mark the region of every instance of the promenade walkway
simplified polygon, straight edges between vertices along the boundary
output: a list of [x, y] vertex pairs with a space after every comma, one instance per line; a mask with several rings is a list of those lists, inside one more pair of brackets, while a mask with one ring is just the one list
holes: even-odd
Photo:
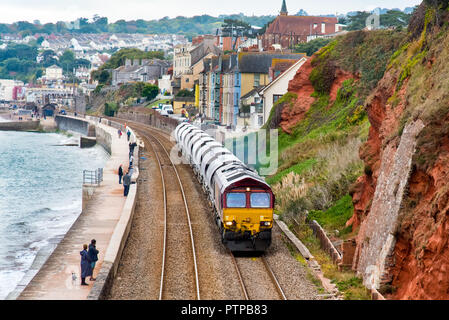
[[[119, 140], [116, 129], [100, 124], [96, 124], [111, 134], [112, 140], [111, 156], [104, 167], [104, 180], [87, 204], [86, 208], [42, 267], [17, 298], [27, 300], [82, 300], [86, 299], [94, 283], [87, 278], [86, 281], [90, 286], [80, 286], [80, 253], [84, 244], [89, 244], [92, 238], [97, 240], [97, 248], [100, 252], [99, 257], [94, 273], [95, 278], [103, 263], [104, 256], [112, 235], [122, 212], [126, 199], [123, 195], [123, 186], [118, 184], [117, 169], [121, 163], [127, 169], [129, 150], [127, 139], [125, 134]], [[72, 272], [76, 273], [76, 281], [72, 280]], [[24, 278], [23, 283], [28, 281]]]

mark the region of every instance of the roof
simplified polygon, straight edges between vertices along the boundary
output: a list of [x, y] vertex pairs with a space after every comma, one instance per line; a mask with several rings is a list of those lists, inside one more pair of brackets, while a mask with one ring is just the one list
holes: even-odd
[[287, 1], [283, 0], [282, 8], [281, 9], [281, 13], [287, 13], [287, 9], [286, 2]]
[[339, 20], [335, 17], [326, 17], [304, 16], [283, 16], [281, 15], [276, 18], [273, 23], [270, 24], [266, 31], [266, 34], [282, 34], [284, 35], [293, 33], [295, 35], [310, 35], [311, 31], [311, 25], [324, 23], [329, 24], [337, 24]]
[[61, 68], [60, 67], [56, 65], [52, 65], [52, 66], [46, 68], [49, 69], [63, 69]]
[[281, 79], [288, 74], [289, 71], [293, 69], [299, 64], [306, 61], [307, 59], [308, 58], [304, 56], [303, 58], [299, 60], [295, 63], [292, 66], [282, 73], [276, 78], [271, 82], [260, 90], [262, 93], [263, 95], [264, 93], [264, 91], [269, 88], [276, 83]]
[[191, 65], [194, 65], [203, 58], [210, 53], [213, 53], [214, 55], [218, 55], [222, 53], [221, 49], [219, 48], [209, 41], [204, 41], [196, 47], [190, 51], [191, 59]]
[[238, 57], [238, 61], [239, 71], [242, 73], [268, 73], [269, 69], [272, 65], [274, 59], [283, 59], [293, 60], [297, 61], [304, 57], [304, 54], [296, 53], [287, 54], [279, 53], [252, 52], [241, 52]]
[[242, 99], [246, 99], [252, 96], [261, 91], [266, 87], [264, 86], [261, 86], [257, 87], [252, 90], [240, 98]]

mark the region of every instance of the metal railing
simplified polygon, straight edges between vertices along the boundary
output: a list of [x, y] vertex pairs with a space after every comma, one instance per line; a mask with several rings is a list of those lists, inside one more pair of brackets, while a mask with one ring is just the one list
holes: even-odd
[[95, 185], [99, 186], [102, 181], [103, 183], [103, 168], [100, 168], [94, 171], [86, 170], [83, 171], [83, 185]]

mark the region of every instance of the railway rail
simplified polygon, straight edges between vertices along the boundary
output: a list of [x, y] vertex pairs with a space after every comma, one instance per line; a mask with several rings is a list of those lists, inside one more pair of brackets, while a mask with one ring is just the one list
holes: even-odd
[[[167, 203], [168, 199], [167, 194], [167, 184], [165, 183], [164, 172], [167, 172], [166, 167], [162, 164], [168, 160], [174, 172], [179, 185], [182, 191], [184, 204], [186, 209], [186, 214], [188, 218], [191, 238], [192, 248], [195, 247], [190, 219], [189, 211], [182, 183], [178, 173], [176, 167], [171, 160], [169, 153], [161, 140], [169, 140], [165, 137], [166, 133], [156, 128], [149, 127], [143, 124], [128, 120], [126, 122], [144, 136], [147, 140], [152, 141], [150, 144], [153, 150], [157, 160], [161, 174], [161, 180], [163, 185], [164, 195], [164, 214], [165, 218], [164, 239], [164, 251], [163, 264], [161, 268], [161, 280], [160, 285], [159, 300], [163, 300], [164, 294], [165, 260], [167, 241]], [[266, 285], [274, 288], [269, 292], [273, 299], [288, 300], [277, 278], [264, 257], [263, 256], [257, 259], [260, 260], [260, 269], [265, 268], [265, 281], [271, 283]], [[235, 257], [233, 253], [228, 250], [230, 256], [235, 269], [244, 299], [249, 300], [259, 299], [250, 294], [244, 279], [246, 279], [242, 274], [237, 260], [242, 259]], [[198, 273], [198, 268], [196, 262], [195, 250], [193, 250], [195, 264], [194, 268], [195, 272], [196, 292], [197, 299], [200, 300], [200, 291]], [[161, 153], [164, 157], [161, 161], [160, 157]], [[155, 144], [159, 145], [159, 153], [156, 146]]]
[[[173, 209], [174, 200], [168, 198], [173, 196], [173, 193], [167, 194], [168, 186], [172, 187], [173, 179], [177, 182], [182, 199], [190, 238], [191, 254], [193, 262], [193, 268], [195, 287], [195, 299], [201, 300], [200, 289], [200, 285], [198, 273], [198, 269], [194, 238], [191, 220], [190, 213], [183, 185], [176, 167], [170, 157], [170, 155], [165, 146], [155, 134], [153, 130], [143, 125], [133, 123], [133, 125], [139, 132], [150, 144], [156, 157], [159, 167], [163, 192], [164, 204], [164, 224], [163, 247], [163, 254], [161, 270], [159, 296], [159, 300], [163, 300], [166, 295], [167, 285], [167, 263], [168, 249], [169, 225], [177, 224], [176, 219], [180, 213]], [[169, 222], [174, 217], [175, 222]], [[171, 170], [170, 179], [168, 174]], [[173, 234], [177, 231], [173, 229]], [[172, 282], [178, 282], [176, 279]]]
[[[268, 263], [265, 257], [260, 257], [260, 258], [269, 277], [279, 296], [280, 300], [288, 300], [276, 276], [271, 268]], [[251, 300], [251, 298], [248, 292], [249, 292], [247, 285], [243, 279], [242, 273], [239, 266], [237, 260], [241, 258], [236, 258], [234, 254], [230, 251], [228, 251], [235, 268], [236, 273], [239, 279], [239, 281], [245, 300]]]

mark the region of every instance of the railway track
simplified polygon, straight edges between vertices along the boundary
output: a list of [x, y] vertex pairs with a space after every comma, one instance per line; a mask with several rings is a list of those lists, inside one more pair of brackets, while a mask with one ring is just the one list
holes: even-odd
[[[242, 292], [246, 300], [259, 300], [261, 297], [256, 297], [252, 298], [249, 293], [251, 289], [247, 287], [251, 284], [246, 284], [251, 281], [246, 282], [242, 279], [247, 278], [242, 273], [241, 267], [239, 265], [238, 260], [246, 258], [238, 258], [230, 251], [228, 251], [235, 268], [236, 273], [239, 279], [240, 287], [241, 285]], [[273, 271], [269, 265], [265, 257], [262, 257], [255, 259], [261, 261], [268, 277], [271, 279], [271, 284], [275, 289], [280, 300], [288, 300], [278, 280]], [[245, 259], [248, 260], [248, 258]]]
[[[159, 294], [159, 300], [190, 299], [201, 299], [195, 244], [189, 208], [187, 202], [183, 185], [176, 167], [170, 158], [170, 155], [167, 149], [154, 132], [154, 131], [145, 126], [133, 122], [133, 126], [152, 148], [159, 166], [164, 202], [164, 218], [163, 247]], [[185, 223], [180, 220], [180, 212], [185, 211]], [[189, 255], [187, 251], [191, 251]], [[190, 249], [186, 248], [188, 245]]]
[[[177, 183], [182, 191], [182, 196], [189, 226], [192, 248], [195, 248], [189, 213], [185, 195], [180, 177], [175, 166], [171, 160], [170, 155], [167, 149], [171, 147], [169, 140], [166, 136], [166, 133], [143, 124], [128, 120], [127, 123], [141, 134], [148, 141], [156, 156], [159, 167], [164, 193], [164, 214], [165, 218], [164, 229], [164, 251], [163, 264], [161, 270], [161, 277], [159, 299], [173, 299], [173, 297], [164, 293], [167, 286], [165, 281], [166, 275], [167, 237], [171, 232], [167, 228], [171, 223], [166, 221], [170, 211], [170, 203], [173, 202], [167, 192], [169, 186], [173, 185], [173, 181], [167, 181], [168, 166], [173, 172], [176, 177]], [[258, 278], [263, 278], [263, 286], [267, 289], [263, 296], [257, 293], [260, 284], [253, 285], [248, 273], [254, 273], [250, 268], [246, 267], [247, 271], [243, 273], [239, 264], [245, 265], [244, 258], [235, 257], [230, 251], [228, 251], [235, 269], [244, 299], [249, 300], [271, 299], [274, 300], [288, 300], [277, 278], [264, 257], [259, 257], [253, 261], [257, 263], [257, 268], [263, 275]], [[193, 255], [196, 290], [196, 294], [195, 299], [200, 300], [200, 290], [198, 276], [198, 269], [196, 261], [196, 256], [193, 249]], [[178, 284], [184, 281], [177, 278]], [[122, 120], [118, 122], [126, 122]]]

